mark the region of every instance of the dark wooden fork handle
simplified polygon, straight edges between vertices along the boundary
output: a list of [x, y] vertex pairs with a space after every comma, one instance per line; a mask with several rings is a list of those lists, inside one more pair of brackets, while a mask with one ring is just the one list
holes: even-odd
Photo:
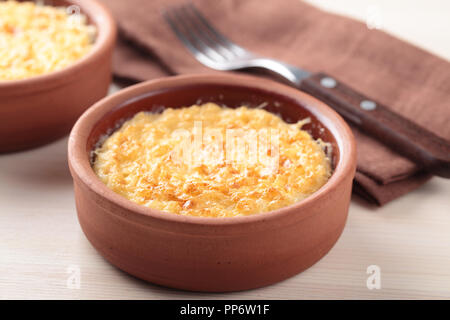
[[334, 78], [324, 73], [317, 73], [302, 81], [300, 88], [328, 104], [347, 120], [369, 135], [388, 146], [396, 152], [405, 156], [413, 161], [429, 172], [442, 177], [450, 178], [450, 143], [446, 140], [392, 111], [374, 100], [367, 97]]

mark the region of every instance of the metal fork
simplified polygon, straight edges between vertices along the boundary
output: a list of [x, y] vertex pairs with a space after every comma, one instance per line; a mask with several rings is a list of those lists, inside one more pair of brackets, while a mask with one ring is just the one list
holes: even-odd
[[416, 162], [420, 167], [430, 172], [443, 177], [450, 178], [450, 143], [424, 128], [407, 119], [331, 76], [321, 72], [313, 74], [307, 71], [280, 61], [259, 56], [245, 49], [229, 40], [212, 26], [207, 20], [191, 3], [163, 11], [163, 16], [179, 39], [199, 62], [213, 69], [227, 71], [255, 68], [265, 70], [280, 76], [294, 86], [322, 100], [355, 126], [401, 154]]
[[280, 61], [259, 56], [245, 49], [228, 39], [216, 30], [198, 10], [191, 3], [162, 12], [163, 16], [177, 36], [190, 51], [199, 62], [213, 69], [224, 71], [229, 71], [246, 69], [251, 68], [257, 68], [268, 71], [280, 76], [295, 86], [299, 86], [302, 79], [309, 77], [311, 73]]

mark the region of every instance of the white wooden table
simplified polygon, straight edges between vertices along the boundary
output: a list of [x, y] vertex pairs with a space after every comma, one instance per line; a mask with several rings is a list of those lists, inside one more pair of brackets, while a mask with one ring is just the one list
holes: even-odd
[[[342, 237], [328, 255], [307, 271], [280, 283], [256, 290], [226, 294], [206, 294], [177, 291], [146, 283], [130, 276], [112, 266], [96, 253], [82, 232], [77, 221], [73, 195], [72, 181], [67, 166], [66, 150], [67, 138], [44, 147], [25, 152], [0, 156], [0, 299], [178, 299], [182, 298], [241, 299], [251, 299], [388, 298], [450, 298], [450, 182], [436, 177], [419, 189], [381, 208], [371, 208], [355, 196], [352, 200], [348, 222]], [[308, 0], [322, 7], [365, 20], [368, 15], [382, 17], [382, 28], [450, 60], [450, 43], [448, 36], [450, 29], [450, 2], [443, 0], [414, 1], [364, 0]], [[381, 288], [369, 290], [366, 285], [367, 267], [374, 264], [380, 268]], [[78, 273], [80, 288], [73, 280]]]

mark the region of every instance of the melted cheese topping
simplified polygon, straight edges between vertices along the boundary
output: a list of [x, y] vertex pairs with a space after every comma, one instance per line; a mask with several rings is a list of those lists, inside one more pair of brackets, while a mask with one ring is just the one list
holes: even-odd
[[[301, 128], [305, 121], [294, 124], [288, 124], [279, 117], [264, 110], [241, 107], [237, 109], [224, 108], [212, 103], [180, 109], [167, 109], [161, 114], [139, 113], [122, 125], [120, 129], [107, 138], [100, 147], [95, 150], [94, 170], [98, 176], [110, 189], [132, 201], [145, 206], [163, 211], [186, 215], [214, 217], [229, 217], [254, 214], [273, 210], [290, 205], [310, 195], [324, 185], [331, 175], [330, 163], [322, 145]], [[222, 146], [225, 151], [230, 139], [220, 140], [212, 135], [204, 134], [211, 129], [219, 130], [226, 137], [226, 129], [240, 128], [247, 132], [254, 130], [269, 129], [277, 133], [277, 144], [270, 144], [267, 154], [277, 154], [277, 168], [260, 161], [214, 161], [221, 152], [212, 152], [211, 145]], [[181, 161], [174, 156], [174, 150], [193, 141], [195, 133], [186, 140], [180, 140], [180, 135], [173, 134], [181, 129], [193, 132], [200, 121], [203, 136], [200, 148], [193, 153], [193, 159], [203, 159], [197, 162]], [[259, 146], [269, 146], [261, 142]]]
[[50, 6], [38, 5], [32, 2], [0, 1], [0, 80], [16, 80], [38, 75], [61, 69], [86, 55], [91, 49], [96, 28], [86, 23], [86, 17], [77, 13], [77, 8], [73, 7], [74, 14], [65, 8], [59, 8]]

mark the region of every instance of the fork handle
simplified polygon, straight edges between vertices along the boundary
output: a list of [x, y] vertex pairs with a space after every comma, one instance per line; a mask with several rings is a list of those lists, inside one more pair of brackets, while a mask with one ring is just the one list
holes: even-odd
[[396, 113], [392, 112], [386, 107], [372, 99], [367, 97], [329, 75], [322, 73], [316, 73], [305, 79], [300, 83], [300, 88], [326, 103], [334, 109], [348, 121], [379, 141], [385, 144], [395, 151], [407, 157], [429, 172], [445, 178], [450, 178], [450, 143], [446, 140]]

